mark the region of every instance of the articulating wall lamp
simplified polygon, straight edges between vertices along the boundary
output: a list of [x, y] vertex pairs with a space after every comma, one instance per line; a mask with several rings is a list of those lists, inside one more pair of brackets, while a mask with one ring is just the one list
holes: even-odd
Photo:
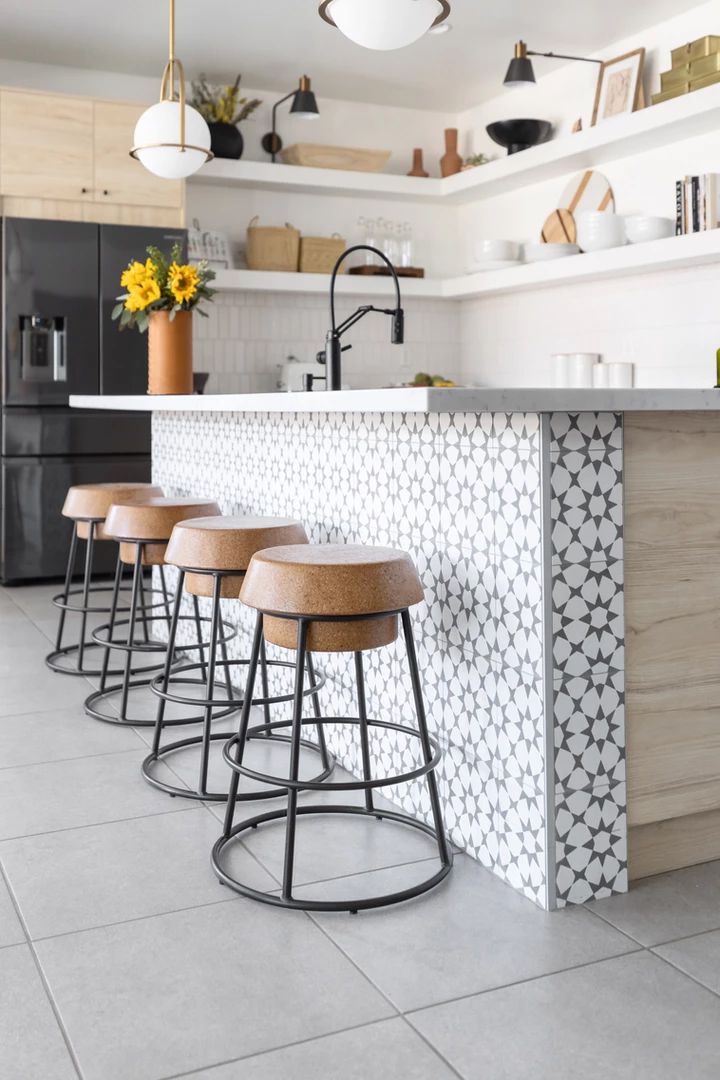
[[504, 80], [504, 85], [511, 87], [519, 87], [532, 85], [536, 83], [535, 75], [530, 56], [569, 60], [601, 64], [602, 61], [592, 58], [565, 55], [552, 52], [540, 52], [528, 49], [525, 42], [521, 40], [515, 44], [515, 54], [508, 67]]
[[159, 102], [144, 111], [137, 122], [134, 133], [134, 145], [130, 152], [149, 172], [166, 179], [180, 179], [197, 172], [203, 164], [212, 159], [210, 131], [206, 122], [197, 110], [186, 104], [184, 68], [175, 55], [175, 0], [169, 0], [169, 57], [163, 72]]
[[324, 21], [337, 28], [350, 40], [363, 47], [376, 50], [392, 50], [407, 46], [418, 40], [430, 30], [438, 31], [439, 27], [446, 22], [450, 14], [450, 0], [355, 0], [323, 0], [319, 5], [319, 15]]
[[277, 108], [292, 97], [294, 99], [289, 113], [304, 119], [316, 119], [319, 114], [319, 110], [314, 93], [311, 88], [311, 79], [304, 74], [300, 79], [298, 89], [290, 92], [281, 99], [273, 106], [272, 115], [272, 131], [264, 136], [261, 144], [264, 150], [271, 154], [272, 161], [276, 162], [276, 157], [283, 145], [282, 141], [276, 130], [276, 118]]

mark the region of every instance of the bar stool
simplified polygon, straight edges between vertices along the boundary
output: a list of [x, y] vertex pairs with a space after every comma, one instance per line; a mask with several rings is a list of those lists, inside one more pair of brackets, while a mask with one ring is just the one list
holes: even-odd
[[[175, 566], [179, 571], [164, 671], [150, 683], [159, 700], [152, 750], [142, 765], [142, 774], [151, 785], [171, 795], [206, 801], [225, 801], [229, 793], [207, 791], [211, 742], [228, 740], [228, 732], [212, 732], [212, 720], [229, 701], [215, 698], [216, 670], [222, 669], [232, 705], [238, 710], [243, 702], [232, 697], [232, 672], [249, 664], [247, 659], [216, 658], [221, 626], [221, 599], [237, 600], [248, 565], [255, 552], [271, 546], [308, 544], [303, 525], [290, 519], [265, 517], [208, 517], [179, 522], [174, 528], [165, 555], [166, 564]], [[183, 591], [191, 597], [212, 597], [208, 660], [171, 668]], [[154, 766], [157, 761], [191, 746], [200, 746], [198, 783], [195, 791], [168, 783], [155, 774]], [[263, 696], [253, 698], [249, 705], [263, 706], [265, 722], [257, 737], [289, 743], [289, 736], [274, 733], [271, 729], [270, 706], [292, 701], [293, 693], [269, 695], [268, 668], [294, 669], [294, 662], [267, 659], [262, 642], [259, 656]], [[187, 719], [165, 719], [166, 702], [203, 706], [203, 734], [160, 745], [164, 728], [187, 724]], [[301, 745], [321, 754], [322, 772], [314, 779], [323, 780], [332, 770], [335, 760], [328, 754], [322, 725], [317, 724], [318, 745], [302, 738]], [[305, 660], [309, 684], [304, 690], [305, 696], [312, 696], [314, 709], [319, 714], [317, 693], [325, 681], [316, 677], [309, 651]], [[287, 790], [283, 787], [275, 790], [236, 794], [238, 800], [262, 799], [284, 796]], [[201, 701], [183, 695], [179, 690], [185, 684], [205, 686], [205, 696]]]
[[[166, 642], [150, 639], [150, 626], [160, 617], [170, 629], [170, 607], [159, 615], [141, 605], [143, 568], [150, 566], [162, 569], [167, 545], [174, 527], [181, 520], [202, 516], [220, 516], [220, 509], [214, 501], [196, 498], [153, 497], [141, 503], [126, 502], [113, 504], [108, 511], [104, 527], [105, 534], [119, 543], [119, 559], [114, 583], [109, 622], [97, 628], [92, 635], [93, 641], [105, 649], [98, 690], [85, 699], [86, 714], [104, 722], [137, 726], [154, 726], [154, 720], [129, 717], [127, 711], [129, 690], [150, 684], [151, 678], [165, 664]], [[127, 619], [118, 620], [118, 597], [123, 564], [133, 566], [132, 588]], [[113, 648], [125, 654], [121, 683], [108, 687], [109, 657]], [[147, 678], [131, 681], [135, 653], [155, 655], [159, 659], [142, 669]], [[183, 645], [183, 651], [202, 649], [201, 624], [209, 620], [201, 618], [196, 606], [194, 616], [181, 616], [195, 622], [197, 641], [196, 645]], [[120, 692], [120, 714], [103, 711], [102, 705]], [[127, 626], [125, 640], [114, 637], [116, 629]], [[135, 638], [138, 621], [142, 622], [143, 640]]]
[[[149, 483], [131, 483], [113, 482], [72, 486], [68, 490], [61, 514], [73, 521], [73, 526], [63, 591], [52, 598], [52, 603], [60, 610], [55, 649], [45, 657], [46, 666], [57, 672], [72, 675], [98, 676], [101, 671], [84, 668], [85, 650], [94, 644], [85, 640], [88, 614], [108, 614], [111, 608], [105, 606], [91, 606], [88, 599], [95, 594], [112, 591], [112, 585], [92, 585], [94, 546], [96, 542], [110, 540], [103, 527], [110, 506], [116, 501], [139, 501], [164, 494], [161, 488]], [[68, 612], [81, 614], [80, 633], [77, 643], [62, 647], [66, 616]], [[71, 584], [76, 564], [79, 539], [86, 542], [83, 583], [80, 588], [72, 589]], [[63, 665], [62, 657], [77, 657], [75, 666]], [[80, 595], [82, 601], [78, 604], [71, 603], [71, 598]]]
[[[256, 553], [250, 562], [239, 599], [258, 613], [238, 734], [227, 742], [223, 756], [232, 770], [224, 832], [213, 848], [212, 862], [220, 881], [245, 896], [276, 906], [308, 910], [351, 911], [393, 904], [419, 895], [435, 887], [452, 869], [452, 853], [444, 831], [435, 770], [441, 757], [439, 747], [428, 733], [409, 609], [423, 599], [423, 589], [412, 561], [406, 553], [388, 548], [335, 545], [277, 547]], [[420, 883], [395, 893], [349, 900], [296, 899], [292, 894], [297, 817], [317, 814], [349, 814], [391, 819], [430, 835], [437, 843], [441, 868]], [[245, 740], [258, 729], [249, 728], [250, 707], [263, 640], [296, 652], [293, 720], [274, 721], [270, 729], [291, 727], [291, 756], [289, 776], [281, 777], [258, 773], [242, 763]], [[402, 622], [417, 725], [367, 718], [362, 652], [391, 644], [398, 637], [398, 614]], [[298, 752], [303, 724], [348, 724], [358, 727], [364, 779], [344, 782], [301, 781], [298, 777]], [[312, 652], [354, 653], [358, 706], [358, 717], [316, 717], [303, 720], [303, 695], [306, 653]], [[252, 888], [233, 877], [224, 858], [226, 848], [249, 830], [280, 818], [286, 820], [283, 886], [279, 895]], [[405, 772], [387, 777], [373, 777], [368, 732], [372, 728], [394, 731], [419, 742], [422, 762]], [[374, 807], [373, 790], [425, 777], [429, 792], [433, 823], [429, 825], [406, 814]], [[260, 814], [234, 825], [235, 799], [240, 776], [287, 788], [287, 807]], [[298, 804], [298, 793], [303, 790], [364, 791], [366, 805], [340, 804]]]

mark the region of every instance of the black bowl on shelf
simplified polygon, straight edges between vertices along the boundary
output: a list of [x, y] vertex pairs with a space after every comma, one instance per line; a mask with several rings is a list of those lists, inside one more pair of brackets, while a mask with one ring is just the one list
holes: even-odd
[[550, 122], [532, 119], [516, 119], [495, 122], [488, 125], [486, 131], [492, 140], [507, 150], [511, 154], [521, 151], [548, 140], [554, 128]]

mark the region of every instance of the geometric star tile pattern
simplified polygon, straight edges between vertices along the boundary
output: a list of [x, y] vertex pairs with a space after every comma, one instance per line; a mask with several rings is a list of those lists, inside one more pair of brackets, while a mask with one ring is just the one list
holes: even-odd
[[553, 704], [555, 800], [556, 903], [560, 906], [627, 890], [627, 827], [625, 770], [624, 669], [622, 416], [611, 413], [551, 414], [549, 420], [550, 451], [552, 616], [553, 620]]
[[[623, 782], [621, 514], [621, 431], [611, 413], [585, 418], [555, 413], [550, 443], [537, 414], [465, 414], [291, 413], [155, 413], [153, 419], [154, 480], [170, 494], [214, 497], [224, 513], [292, 516], [304, 522], [311, 541], [386, 544], [408, 550], [418, 569], [426, 598], [412, 613], [429, 726], [443, 750], [438, 779], [448, 829], [454, 842], [538, 904], [574, 902], [621, 885], [622, 870], [612, 876], [615, 858], [627, 865], [613, 832], [613, 856], [593, 852], [593, 835], [605, 846], [611, 842], [592, 820], [600, 783], [604, 784], [603, 823]], [[412, 699], [403, 648], [400, 643], [364, 654], [369, 713], [382, 718], [412, 721]], [[351, 657], [319, 653], [315, 663], [327, 677], [321, 704], [326, 715], [352, 715], [357, 711]], [[417, 747], [400, 733], [376, 729], [370, 741], [374, 775], [407, 771], [417, 763]], [[554, 715], [545, 718], [545, 589], [553, 596]], [[431, 813], [425, 784], [413, 782], [382, 792], [409, 812], [427, 821]], [[233, 657], [247, 655], [254, 616], [237, 602], [226, 601], [223, 615], [239, 629], [228, 650]], [[360, 775], [362, 764], [352, 730], [338, 725], [328, 728], [328, 741], [343, 766]], [[548, 454], [554, 517], [561, 524], [551, 537], [543, 537], [542, 472]], [[549, 837], [554, 837], [558, 881], [547, 879]], [[546, 721], [554, 725], [555, 763], [546, 763]], [[557, 800], [556, 821], [546, 822], [546, 806]], [[604, 506], [612, 510], [612, 537], [603, 523]], [[544, 581], [552, 547], [552, 582]], [[547, 774], [555, 777], [555, 791], [546, 791]]]

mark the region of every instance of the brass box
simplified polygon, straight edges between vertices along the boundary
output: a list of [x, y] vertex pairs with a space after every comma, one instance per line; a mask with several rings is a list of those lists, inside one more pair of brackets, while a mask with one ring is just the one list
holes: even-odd
[[693, 61], [689, 64], [691, 81], [719, 72], [720, 72], [720, 51]]
[[675, 89], [685, 84], [689, 84], [691, 77], [691, 66], [688, 62], [664, 72], [660, 75], [662, 92], [667, 92]]
[[720, 36], [708, 35], [671, 50], [671, 58], [673, 67], [679, 65], [708, 56], [714, 53], [720, 52]]
[[690, 90], [693, 91], [716, 84], [716, 83], [720, 82], [720, 71], [715, 72], [704, 76], [704, 77], [691, 79], [690, 86]]
[[682, 83], [682, 84], [670, 90], [660, 92], [652, 95], [652, 104], [655, 105], [675, 98], [682, 95], [689, 93], [691, 88], [689, 83]]

